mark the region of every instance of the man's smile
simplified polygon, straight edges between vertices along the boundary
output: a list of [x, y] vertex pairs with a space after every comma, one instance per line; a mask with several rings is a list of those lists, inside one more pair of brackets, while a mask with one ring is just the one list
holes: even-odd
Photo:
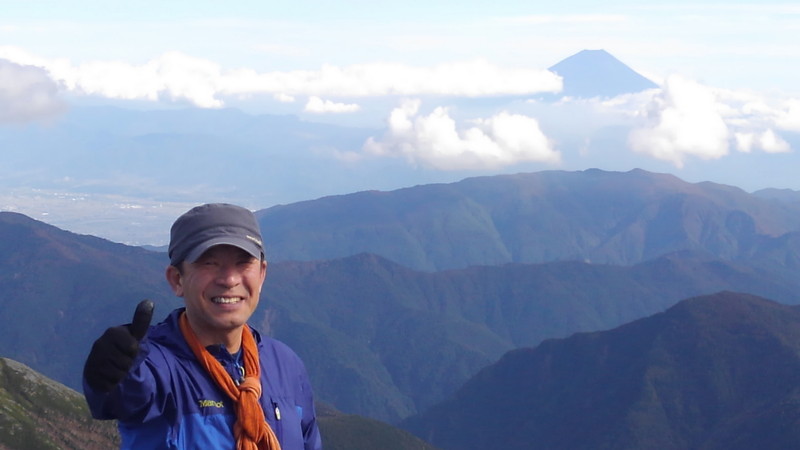
[[226, 297], [218, 296], [216, 297], [212, 297], [211, 299], [213, 303], [218, 304], [231, 304], [243, 301], [243, 297]]

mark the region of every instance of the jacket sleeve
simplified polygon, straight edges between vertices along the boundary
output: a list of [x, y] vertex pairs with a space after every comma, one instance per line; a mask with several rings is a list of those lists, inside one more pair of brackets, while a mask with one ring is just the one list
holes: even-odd
[[302, 392], [303, 411], [302, 424], [304, 443], [305, 450], [322, 450], [322, 441], [317, 422], [312, 389], [304, 367], [300, 381]]
[[[271, 338], [266, 338], [261, 341], [260, 354], [261, 358], [262, 404], [268, 422], [275, 432], [284, 450], [318, 450], [323, 449], [314, 406], [313, 394], [307, 371], [303, 362], [295, 352], [282, 342]], [[278, 405], [282, 414], [277, 414], [278, 410]]]

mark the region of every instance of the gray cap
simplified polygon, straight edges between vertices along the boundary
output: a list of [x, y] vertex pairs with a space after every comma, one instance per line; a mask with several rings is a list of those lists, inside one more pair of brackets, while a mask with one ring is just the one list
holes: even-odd
[[225, 244], [241, 248], [256, 258], [262, 258], [264, 251], [258, 223], [252, 212], [239, 206], [228, 204], [217, 203], [198, 206], [193, 208], [178, 218], [172, 226], [168, 253], [171, 265], [177, 266], [184, 261], [194, 262], [207, 250], [213, 246]]

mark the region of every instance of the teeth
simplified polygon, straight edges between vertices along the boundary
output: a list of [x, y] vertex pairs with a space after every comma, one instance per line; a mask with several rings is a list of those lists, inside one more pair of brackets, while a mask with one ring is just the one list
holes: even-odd
[[240, 297], [216, 297], [212, 298], [213, 303], [222, 304], [231, 304], [240, 301]]

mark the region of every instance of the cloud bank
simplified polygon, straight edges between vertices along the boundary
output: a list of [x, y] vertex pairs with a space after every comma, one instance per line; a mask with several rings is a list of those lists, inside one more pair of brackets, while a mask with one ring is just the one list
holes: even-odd
[[796, 99], [788, 99], [784, 104], [784, 109], [779, 112], [776, 122], [777, 127], [786, 130], [800, 132], [800, 100]]
[[540, 129], [536, 119], [522, 115], [503, 112], [487, 119], [474, 120], [473, 125], [465, 129], [458, 129], [455, 121], [450, 117], [446, 108], [438, 107], [428, 116], [419, 114], [420, 100], [408, 100], [392, 111], [388, 120], [388, 130], [381, 139], [369, 138], [364, 146], [365, 152], [376, 155], [405, 157], [411, 163], [440, 170], [487, 169], [498, 168], [525, 161], [556, 163], [560, 162], [560, 154], [553, 148], [553, 144]]
[[339, 103], [328, 100], [324, 100], [315, 96], [311, 96], [304, 108], [305, 112], [316, 113], [343, 113], [356, 112], [361, 108], [356, 104], [351, 104]]
[[[56, 114], [64, 105], [58, 98], [59, 88], [68, 92], [119, 99], [177, 102], [204, 108], [224, 107], [229, 101], [260, 95], [282, 104], [297, 103], [297, 110], [313, 114], [342, 114], [362, 111], [356, 100], [371, 97], [417, 98], [425, 96], [438, 97], [446, 105], [445, 97], [454, 98], [529, 95], [562, 90], [562, 80], [550, 71], [535, 69], [506, 69], [481, 60], [418, 67], [391, 63], [360, 64], [343, 67], [327, 65], [317, 70], [258, 72], [248, 69], [226, 70], [214, 62], [172, 51], [140, 64], [117, 61], [97, 61], [74, 64], [66, 59], [43, 59], [16, 47], [0, 46], [0, 122], [31, 120]], [[626, 115], [624, 126], [631, 128], [626, 144], [631, 151], [669, 162], [680, 168], [693, 159], [716, 160], [734, 152], [784, 153], [793, 149], [781, 134], [800, 131], [800, 99], [772, 99], [755, 94], [716, 89], [679, 76], [667, 76], [661, 88], [602, 101], [571, 99], [586, 106], [592, 120], [600, 114]], [[362, 148], [375, 155], [402, 156], [414, 164], [443, 170], [500, 168], [522, 161], [556, 162], [572, 157], [558, 152], [528, 110], [512, 111], [458, 124], [442, 106], [427, 114], [419, 114], [420, 101], [410, 101], [391, 112], [386, 135], [371, 138]], [[579, 117], [570, 117], [576, 127], [591, 128], [593, 123], [578, 123]], [[475, 115], [486, 117], [493, 113], [482, 112]]]
[[212, 108], [223, 106], [227, 97], [243, 98], [257, 94], [268, 94], [282, 102], [298, 96], [319, 97], [361, 97], [394, 95], [403, 96], [437, 95], [471, 97], [528, 94], [559, 91], [562, 87], [561, 79], [556, 74], [540, 69], [508, 69], [499, 67], [482, 60], [442, 64], [432, 67], [414, 67], [402, 64], [386, 63], [361, 64], [344, 67], [327, 65], [317, 70], [260, 73], [250, 69], [225, 70], [214, 62], [177, 52], [168, 52], [143, 64], [134, 64], [118, 61], [101, 61], [73, 64], [67, 60], [49, 60], [32, 55], [14, 47], [0, 46], [0, 57], [45, 69], [52, 77], [72, 92], [118, 99], [138, 99], [156, 101], [186, 102], [199, 107]]
[[414, 67], [402, 64], [386, 63], [359, 64], [346, 67], [326, 65], [317, 71], [300, 71], [260, 73], [250, 70], [234, 70], [223, 78], [221, 85], [222, 92], [233, 95], [251, 93], [280, 93], [288, 95], [306, 95], [352, 97], [385, 96], [389, 95], [406, 96], [437, 95], [471, 97], [506, 95], [521, 95], [545, 92], [559, 92], [562, 88], [561, 78], [554, 73], [541, 69], [504, 69], [482, 60], [443, 64], [430, 67]]
[[631, 131], [628, 142], [631, 149], [671, 163], [680, 168], [691, 157], [707, 160], [718, 159], [729, 154], [732, 149], [747, 153], [758, 150], [767, 153], [779, 153], [792, 151], [789, 145], [774, 130], [800, 131], [800, 109], [796, 101], [785, 101], [778, 105], [773, 105], [766, 99], [756, 95], [715, 89], [679, 76], [672, 76], [667, 78], [661, 90], [657, 90], [639, 114], [642, 122]]
[[58, 86], [50, 79], [45, 71], [36, 67], [20, 65], [0, 58], [0, 123], [24, 122], [49, 118], [62, 112], [66, 106], [58, 96]]

